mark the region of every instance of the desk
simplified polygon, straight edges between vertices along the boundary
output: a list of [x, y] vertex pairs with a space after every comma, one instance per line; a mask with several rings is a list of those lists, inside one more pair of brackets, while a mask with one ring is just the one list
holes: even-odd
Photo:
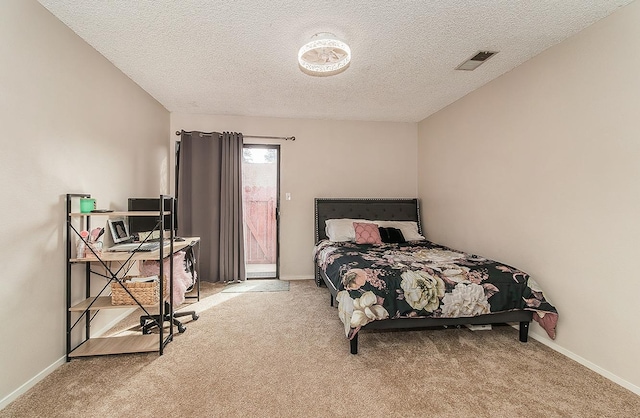
[[[69, 345], [67, 359], [89, 356], [131, 353], [162, 351], [165, 345], [173, 339], [173, 325], [170, 326], [169, 335], [165, 339], [161, 330], [159, 339], [157, 335], [129, 335], [122, 337], [91, 337], [89, 324], [92, 317], [101, 310], [141, 308], [145, 313], [149, 314], [148, 309], [157, 308], [162, 316], [164, 305], [163, 297], [155, 304], [113, 305], [109, 294], [102, 294], [108, 291], [110, 283], [120, 279], [115, 276], [122, 272], [122, 268], [112, 269], [109, 265], [114, 262], [121, 266], [130, 263], [147, 260], [161, 260], [160, 249], [154, 251], [142, 252], [104, 252], [98, 256], [69, 259], [70, 264], [86, 264], [86, 298], [78, 303], [68, 307], [68, 314], [75, 313], [85, 318], [86, 323], [85, 338], [83, 342], [74, 348]], [[92, 273], [105, 278], [108, 282], [96, 296], [90, 296], [90, 277]], [[200, 242], [200, 237], [187, 237], [182, 241], [173, 241], [173, 254], [195, 245]], [[170, 257], [171, 253], [171, 241], [162, 247], [162, 258]], [[101, 264], [105, 270], [105, 274], [95, 272], [91, 268], [91, 264]], [[74, 325], [68, 326], [67, 333], [69, 338]], [[173, 272], [169, 271], [168, 276], [171, 284], [173, 281]], [[170, 304], [169, 312], [173, 315], [173, 304]], [[197, 296], [199, 299], [199, 281], [195, 281], [198, 286]], [[124, 269], [125, 274], [128, 269]]]
[[[199, 243], [199, 237], [188, 237], [183, 241], [170, 241], [157, 250], [146, 252], [112, 252], [104, 251], [91, 257], [79, 258], [72, 258], [74, 245], [80, 238], [87, 245], [86, 239], [81, 238], [81, 231], [91, 231], [91, 223], [93, 218], [121, 219], [126, 217], [151, 216], [159, 218], [159, 222], [154, 231], [168, 231], [164, 222], [165, 216], [174, 217], [175, 200], [172, 196], [159, 195], [159, 211], [137, 211], [97, 213], [74, 212], [73, 206], [78, 207], [79, 199], [90, 198], [90, 194], [66, 194], [66, 294], [66, 331], [67, 361], [75, 357], [111, 354], [157, 351], [161, 356], [164, 348], [173, 338], [173, 322], [166, 331], [161, 320], [156, 323], [159, 329], [158, 335], [132, 335], [94, 338], [91, 334], [91, 323], [101, 310], [140, 308], [145, 314], [150, 315], [149, 309], [158, 309], [159, 318], [163, 318], [165, 314], [174, 315], [172, 301], [165, 307], [163, 292], [164, 286], [159, 286], [160, 297], [157, 303], [150, 305], [143, 305], [123, 286], [123, 279], [127, 273], [138, 261], [157, 260], [163, 268], [163, 259], [175, 253]], [[119, 283], [128, 292], [135, 304], [129, 305], [112, 305], [111, 291], [111, 283]], [[173, 284], [173, 269], [163, 269], [163, 274], [171, 287]], [[93, 270], [92, 266], [103, 266], [104, 271]], [[79, 276], [79, 266], [83, 266], [84, 274]], [[163, 209], [166, 203], [169, 210]]]
[[[113, 262], [111, 261], [121, 262], [147, 260], [158, 260], [160, 256], [160, 250], [140, 252], [117, 252], [103, 251], [100, 257], [91, 256], [82, 258], [74, 258], [70, 259], [70, 262], [75, 263], [80, 263], [97, 262], [101, 260], [105, 262]], [[183, 241], [173, 241], [173, 253], [177, 252], [186, 248], [191, 247], [199, 243], [201, 237], [185, 237]], [[163, 258], [169, 256], [171, 248], [171, 243], [169, 242], [163, 246]]]

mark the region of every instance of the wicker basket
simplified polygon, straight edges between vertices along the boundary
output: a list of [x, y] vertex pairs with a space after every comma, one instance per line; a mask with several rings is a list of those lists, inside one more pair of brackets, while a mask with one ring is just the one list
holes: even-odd
[[[144, 305], [156, 305], [159, 301], [159, 290], [158, 281], [146, 282], [131, 282], [125, 277], [123, 284], [135, 298], [137, 300], [133, 300], [129, 294], [120, 284], [115, 281], [111, 283], [111, 297], [112, 305], [137, 305], [137, 303]], [[164, 281], [163, 279], [165, 293], [166, 295], [167, 285], [166, 278]]]

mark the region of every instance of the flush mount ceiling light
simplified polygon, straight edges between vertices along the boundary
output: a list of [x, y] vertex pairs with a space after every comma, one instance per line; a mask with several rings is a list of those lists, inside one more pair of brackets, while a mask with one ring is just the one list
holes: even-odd
[[312, 40], [299, 49], [298, 56], [298, 61], [301, 70], [307, 74], [315, 76], [331, 76], [343, 72], [348, 68], [351, 58], [351, 50], [347, 44], [339, 40], [331, 33], [318, 33], [312, 37]]

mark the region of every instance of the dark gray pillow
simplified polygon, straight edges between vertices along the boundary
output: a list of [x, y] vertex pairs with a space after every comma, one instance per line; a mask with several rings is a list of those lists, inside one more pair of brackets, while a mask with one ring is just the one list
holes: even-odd
[[406, 242], [406, 241], [400, 229], [389, 227], [379, 227], [380, 236], [383, 243], [402, 243]]

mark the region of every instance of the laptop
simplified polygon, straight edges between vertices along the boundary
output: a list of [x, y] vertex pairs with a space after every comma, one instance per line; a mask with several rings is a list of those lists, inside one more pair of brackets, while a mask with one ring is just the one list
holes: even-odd
[[128, 252], [135, 251], [146, 252], [153, 251], [159, 249], [160, 243], [158, 242], [146, 242], [142, 243], [138, 242], [131, 243], [127, 243], [117, 244], [105, 250], [107, 251], [118, 252]]
[[127, 223], [122, 219], [109, 219], [108, 223], [114, 245], [111, 246], [105, 249], [105, 251], [112, 252], [150, 251], [158, 250], [161, 242], [146, 242], [142, 243], [138, 242], [134, 242], [134, 237], [129, 232]]

